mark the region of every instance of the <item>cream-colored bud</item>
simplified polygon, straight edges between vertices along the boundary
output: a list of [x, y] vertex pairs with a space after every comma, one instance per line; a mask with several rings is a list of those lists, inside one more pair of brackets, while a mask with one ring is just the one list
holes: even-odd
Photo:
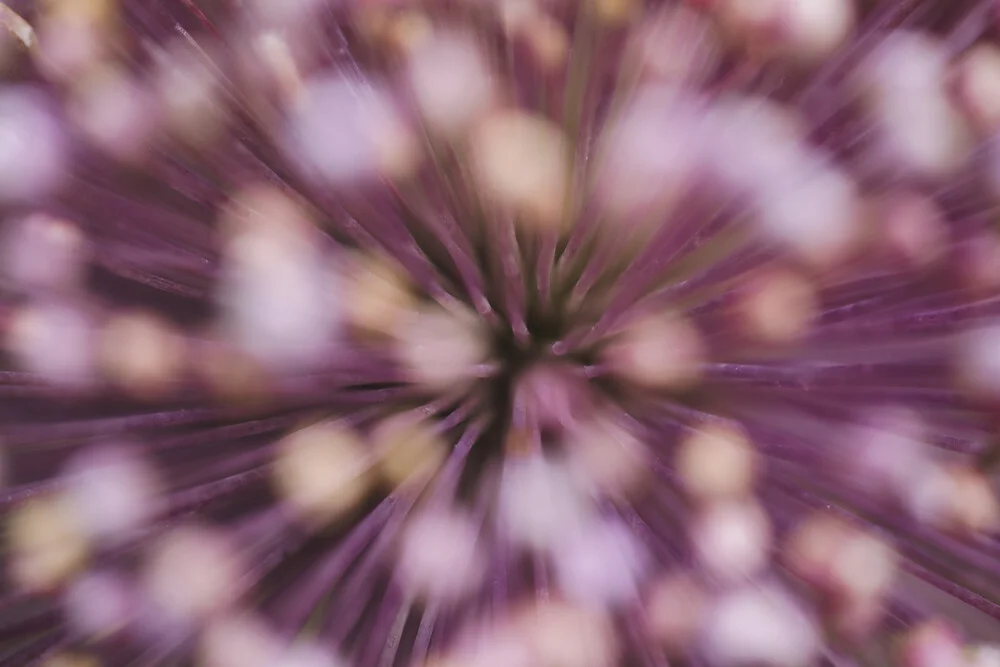
[[469, 141], [473, 172], [484, 196], [509, 209], [523, 224], [551, 230], [559, 228], [563, 221], [563, 211], [571, 168], [568, 144], [560, 128], [554, 123], [540, 116], [514, 110], [502, 110], [491, 114], [475, 127]]
[[743, 497], [751, 492], [759, 463], [759, 458], [745, 431], [733, 422], [712, 422], [690, 432], [680, 445], [676, 455], [675, 463], [678, 476], [686, 492], [694, 499], [701, 502]]
[[582, 607], [559, 601], [548, 601], [537, 603], [521, 611], [514, 622], [526, 640], [534, 663], [543, 667], [612, 667], [618, 659], [619, 647], [614, 628], [609, 617], [602, 611], [587, 607]]
[[245, 614], [234, 613], [220, 616], [210, 621], [199, 637], [197, 654], [199, 658], [198, 664], [202, 667], [270, 667], [276, 664], [281, 664], [277, 660], [283, 648], [279, 639], [262, 619]]
[[401, 414], [392, 416], [380, 422], [373, 432], [371, 438], [379, 455], [378, 467], [383, 479], [393, 488], [411, 480], [424, 480], [438, 471], [448, 454], [449, 448], [432, 424], [426, 421], [416, 419], [411, 415]]
[[105, 372], [112, 381], [127, 392], [143, 399], [161, 398], [170, 392], [178, 383], [185, 361], [186, 348], [183, 336], [173, 329], [171, 325], [154, 314], [142, 312], [128, 312], [114, 315], [105, 325], [101, 335], [101, 356]]
[[749, 284], [739, 295], [736, 307], [736, 314], [749, 337], [760, 343], [776, 345], [789, 345], [801, 340], [808, 332], [817, 315], [819, 303], [815, 288], [806, 277], [790, 269], [775, 268], [765, 270], [750, 277]]
[[7, 532], [10, 555], [9, 565], [11, 578], [16, 585], [32, 592], [48, 592], [58, 587], [85, 565], [89, 552], [89, 545], [67, 498], [61, 495], [54, 494], [36, 496], [13, 510], [8, 518]]
[[571, 464], [587, 484], [591, 484], [598, 490], [613, 497], [626, 497], [638, 493], [644, 488], [650, 473], [650, 452], [646, 444], [619, 424], [607, 418], [596, 418], [574, 427], [569, 437], [569, 450]]
[[408, 312], [416, 307], [416, 297], [402, 270], [386, 258], [359, 254], [347, 261], [345, 317], [352, 327], [365, 336], [387, 337], [393, 335], [401, 325]]
[[791, 59], [808, 64], [820, 63], [848, 40], [856, 21], [854, 0], [812, 0], [808, 2], [797, 0], [783, 0], [780, 19], [780, 36], [778, 40], [778, 49], [781, 54]]
[[228, 120], [229, 112], [222, 91], [220, 76], [215, 70], [209, 55], [184, 41], [176, 41], [160, 58], [153, 82], [166, 125], [176, 138], [194, 146], [210, 145], [221, 136]]
[[147, 562], [142, 576], [143, 588], [157, 609], [173, 622], [184, 624], [200, 622], [232, 607], [242, 593], [240, 581], [246, 571], [231, 537], [207, 527], [192, 524], [174, 528], [156, 544]]
[[700, 333], [693, 325], [679, 314], [671, 313], [660, 313], [646, 316], [630, 324], [622, 334], [611, 341], [602, 353], [602, 357], [613, 371], [624, 379], [645, 388], [668, 390], [684, 390], [697, 383], [702, 374], [702, 365], [706, 353]]
[[321, 527], [340, 518], [359, 504], [366, 497], [371, 485], [372, 456], [358, 437], [346, 427], [333, 423], [318, 423], [293, 432], [280, 443], [276, 459], [273, 464], [273, 479], [277, 494], [301, 520], [314, 527]]

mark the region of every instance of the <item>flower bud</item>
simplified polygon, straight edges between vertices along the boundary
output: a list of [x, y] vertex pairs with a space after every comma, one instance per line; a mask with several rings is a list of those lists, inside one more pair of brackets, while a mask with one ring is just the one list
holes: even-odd
[[156, 544], [146, 563], [142, 581], [145, 592], [158, 611], [166, 615], [167, 621], [185, 624], [201, 622], [232, 607], [241, 594], [240, 581], [246, 570], [236, 550], [236, 546], [228, 536], [214, 529], [192, 524], [174, 528]]
[[537, 602], [521, 612], [515, 622], [526, 639], [534, 664], [543, 667], [612, 667], [618, 658], [619, 647], [611, 621], [603, 612], [558, 601]]
[[356, 507], [368, 494], [371, 481], [370, 470], [371, 464], [370, 455], [358, 437], [345, 427], [332, 423], [319, 423], [297, 430], [281, 441], [276, 459], [273, 464], [273, 482], [277, 494], [296, 516], [310, 526], [318, 528], [337, 520]]
[[486, 361], [490, 352], [486, 332], [480, 322], [472, 312], [458, 306], [448, 309], [434, 305], [424, 305], [408, 312], [395, 332], [395, 350], [410, 380], [437, 391], [452, 389], [476, 378], [478, 366]]
[[384, 418], [375, 428], [371, 436], [379, 457], [378, 468], [386, 483], [394, 488], [414, 479], [423, 481], [434, 475], [441, 467], [448, 455], [449, 447], [431, 423], [417, 419], [405, 413]]
[[527, 548], [544, 552], [557, 548], [562, 541], [581, 529], [588, 518], [590, 507], [587, 499], [577, 485], [570, 471], [564, 466], [536, 455], [514, 457], [507, 461], [504, 468], [497, 511], [500, 530], [515, 543]]
[[419, 154], [416, 142], [389, 92], [377, 85], [363, 87], [340, 75], [317, 75], [307, 81], [301, 102], [291, 109], [287, 134], [287, 148], [295, 159], [320, 180], [338, 187], [348, 187], [383, 176], [400, 177], [410, 174], [417, 163]]
[[1000, 48], [986, 42], [981, 42], [974, 46], [962, 56], [954, 66], [952, 72], [955, 94], [958, 104], [973, 127], [983, 136], [990, 136], [1000, 129]]
[[71, 290], [79, 286], [84, 277], [87, 258], [87, 241], [82, 231], [70, 221], [42, 213], [36, 213], [7, 223], [0, 238], [0, 271], [20, 288], [29, 291], [41, 290], [57, 292]]
[[945, 87], [947, 55], [944, 45], [928, 35], [915, 32], [896, 31], [884, 40], [862, 68], [860, 78], [862, 95], [879, 131], [880, 158], [897, 170], [923, 178], [939, 178], [954, 173], [964, 162], [968, 155], [970, 140], [968, 127], [949, 97]]
[[199, 663], [202, 667], [269, 667], [275, 664], [282, 650], [281, 642], [271, 631], [263, 620], [246, 614], [231, 613], [216, 617], [209, 622], [200, 637], [198, 649]]
[[389, 337], [398, 330], [406, 316], [407, 311], [416, 306], [416, 299], [406, 278], [398, 267], [389, 260], [369, 255], [358, 254], [347, 261], [345, 317], [352, 327], [365, 336]]
[[672, 573], [661, 578], [653, 584], [651, 593], [646, 605], [646, 617], [652, 635], [664, 648], [670, 657], [682, 655], [690, 649], [704, 623], [710, 601], [693, 576], [685, 573]]
[[23, 370], [37, 374], [44, 380], [63, 387], [76, 388], [87, 386], [94, 381], [96, 372], [96, 336], [91, 320], [85, 312], [71, 305], [41, 302], [27, 306], [15, 314], [7, 333], [6, 345], [17, 363]]
[[693, 500], [701, 503], [729, 499], [737, 499], [745, 497], [751, 492], [758, 463], [758, 456], [744, 430], [733, 422], [712, 422], [690, 432], [684, 439], [678, 449], [675, 461], [676, 470], [681, 483]]
[[77, 522], [77, 518], [68, 497], [56, 494], [36, 496], [13, 510], [7, 519], [10, 577], [17, 587], [36, 593], [51, 591], [59, 587], [85, 565], [90, 552], [85, 534]]
[[457, 137], [464, 133], [495, 103], [496, 93], [489, 66], [473, 38], [467, 35], [443, 33], [423, 41], [410, 52], [407, 73], [407, 79], [416, 103], [430, 131], [449, 137]]
[[38, 90], [21, 86], [5, 86], [0, 93], [0, 203], [22, 202], [36, 200], [46, 196], [61, 184], [68, 157], [68, 141], [63, 127], [52, 109], [50, 101]]
[[720, 502], [710, 506], [695, 516], [690, 530], [692, 545], [699, 561], [710, 577], [716, 578], [724, 583], [736, 582], [753, 576], [763, 570], [769, 561], [772, 542], [772, 525], [764, 509], [754, 502], [743, 500]]
[[124, 391], [143, 399], [157, 399], [169, 394], [178, 384], [186, 359], [186, 347], [184, 337], [156, 315], [141, 312], [116, 314], [106, 323], [100, 335], [102, 365], [107, 376]]
[[775, 268], [763, 270], [749, 277], [749, 284], [738, 294], [735, 311], [738, 322], [750, 339], [764, 344], [777, 345], [790, 345], [804, 339], [817, 315], [820, 302], [814, 285], [804, 276], [790, 269]]
[[570, 165], [568, 144], [559, 127], [543, 117], [513, 110], [495, 111], [475, 127], [469, 141], [473, 173], [484, 197], [507, 209], [526, 225], [550, 230], [559, 229], [563, 222], [563, 212], [570, 175]]
[[66, 498], [70, 502], [80, 530], [91, 539], [115, 543], [120, 543], [136, 531], [146, 527], [161, 509], [159, 495], [162, 487], [157, 472], [130, 446], [119, 444], [99, 446], [82, 450], [71, 458], [63, 473]]
[[938, 620], [930, 620], [907, 632], [903, 639], [899, 648], [899, 656], [903, 667], [964, 667], [966, 663], [962, 645], [957, 633], [947, 624]]
[[638, 598], [640, 587], [650, 564], [648, 554], [627, 526], [616, 520], [596, 520], [587, 523], [580, 532], [559, 543], [554, 552], [554, 562], [560, 588], [568, 598], [583, 604], [601, 607], [620, 607], [630, 603]]
[[70, 627], [80, 634], [97, 638], [104, 638], [115, 633], [124, 628], [131, 622], [136, 611], [137, 602], [131, 586], [121, 576], [107, 572], [98, 571], [84, 574], [76, 579], [68, 586], [63, 599], [64, 612]]
[[821, 647], [819, 628], [787, 591], [769, 583], [758, 583], [734, 590], [720, 598], [712, 608], [703, 631], [702, 639], [706, 655], [712, 667], [748, 667], [758, 665], [773, 667], [795, 667], [815, 663]]
[[603, 358], [612, 370], [625, 380], [647, 389], [678, 391], [688, 389], [700, 379], [702, 372], [701, 366], [706, 353], [700, 334], [694, 326], [680, 315], [668, 312], [646, 316], [630, 324], [621, 335], [611, 341], [602, 352]]
[[642, 492], [649, 480], [651, 454], [647, 446], [623, 426], [608, 418], [599, 417], [585, 422], [572, 429], [568, 437], [570, 462], [585, 483], [592, 485], [597, 490], [612, 497], [630, 497]]
[[440, 511], [429, 510], [409, 519], [403, 532], [396, 567], [396, 574], [404, 588], [411, 594], [436, 602], [447, 601], [454, 602], [475, 589], [485, 571], [485, 559], [479, 544], [479, 528], [470, 516], [457, 510]]

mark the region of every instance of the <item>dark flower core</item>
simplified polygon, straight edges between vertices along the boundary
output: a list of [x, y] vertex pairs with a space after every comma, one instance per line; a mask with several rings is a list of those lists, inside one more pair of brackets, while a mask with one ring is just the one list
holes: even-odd
[[11, 0], [0, 5], [0, 666], [195, 665], [206, 667], [615, 667], [1000, 666], [1000, 510], [997, 500], [1000, 390], [1000, 9], [990, 0]]

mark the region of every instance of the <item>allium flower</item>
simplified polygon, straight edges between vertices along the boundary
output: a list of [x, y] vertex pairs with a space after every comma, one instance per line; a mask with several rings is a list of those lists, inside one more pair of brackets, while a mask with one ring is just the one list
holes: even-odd
[[0, 15], [0, 666], [196, 665], [200, 667], [613, 667], [618, 665], [1000, 667], [1000, 229], [1000, 6], [993, 0], [396, 0], [4, 0]]

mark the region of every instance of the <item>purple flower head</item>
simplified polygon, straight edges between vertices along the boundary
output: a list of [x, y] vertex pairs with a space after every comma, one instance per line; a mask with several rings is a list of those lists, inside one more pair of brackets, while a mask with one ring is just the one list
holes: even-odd
[[994, 0], [6, 0], [0, 7], [0, 665], [166, 665], [210, 667], [870, 667], [1000, 667], [1000, 234], [993, 219], [1000, 195], [1000, 13]]

